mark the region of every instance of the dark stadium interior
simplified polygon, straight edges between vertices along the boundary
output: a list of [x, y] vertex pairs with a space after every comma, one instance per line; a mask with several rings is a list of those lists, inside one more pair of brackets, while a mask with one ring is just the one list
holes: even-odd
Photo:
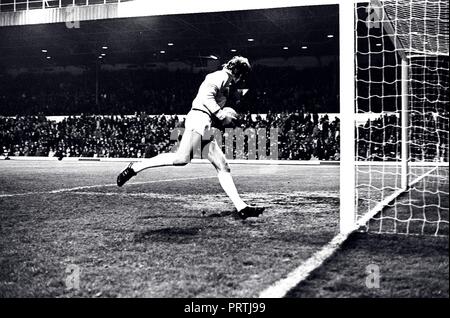
[[[314, 141], [321, 132], [317, 113], [338, 113], [338, 21], [337, 6], [321, 6], [223, 12], [90, 21], [82, 21], [79, 28], [67, 28], [65, 24], [32, 25], [0, 28], [0, 103], [0, 115], [8, 116], [25, 115], [130, 115], [138, 113], [183, 115], [188, 112], [199, 85], [206, 73], [216, 69], [231, 56], [238, 54], [248, 57], [253, 65], [253, 71], [246, 83], [249, 92], [243, 99], [228, 102], [242, 114], [239, 126], [258, 127], [282, 126], [280, 146], [283, 158], [299, 158], [308, 159], [315, 155], [321, 158], [338, 159], [337, 133], [338, 123], [334, 117], [329, 119], [333, 131], [323, 130], [324, 138], [319, 144], [329, 145], [325, 151], [315, 150]], [[49, 155], [56, 153], [72, 156], [103, 156], [148, 157], [171, 147], [167, 129], [183, 125], [181, 120], [169, 120], [172, 124], [162, 129], [167, 122], [148, 118], [142, 120], [148, 124], [143, 143], [139, 126], [124, 135], [113, 131], [124, 131], [127, 124], [123, 119], [89, 118], [69, 119], [57, 124], [50, 119], [41, 118], [2, 119], [3, 153], [7, 155]], [[269, 114], [268, 118], [250, 118], [247, 113]], [[310, 140], [292, 150], [287, 149], [304, 138]], [[173, 64], [182, 65], [181, 69], [169, 70]], [[134, 124], [131, 118], [127, 125]]]
[[[207, 71], [215, 70], [230, 57], [237, 54], [248, 57], [255, 67], [248, 84], [251, 89], [247, 98], [251, 100], [246, 108], [255, 113], [291, 111], [304, 107], [313, 112], [338, 112], [337, 91], [338, 22], [336, 6], [310, 7], [162, 16], [81, 22], [80, 28], [67, 28], [65, 24], [53, 24], [0, 28], [0, 68], [3, 75], [0, 79], [3, 98], [2, 115], [33, 114], [41, 112], [46, 115], [95, 114], [132, 114], [139, 110], [150, 114], [186, 114], [200, 82]], [[162, 63], [182, 64], [185, 68], [179, 72], [154, 72], [155, 67]], [[68, 67], [81, 68], [81, 74], [73, 75]], [[61, 74], [56, 74], [51, 70], [57, 67], [66, 67]], [[15, 69], [21, 75], [11, 79], [11, 69]], [[121, 72], [109, 71], [112, 67]], [[126, 65], [125, 69], [117, 65]], [[22, 72], [25, 68], [31, 72]]]
[[[225, 60], [232, 55], [230, 49], [237, 49], [239, 53], [253, 60], [268, 57], [315, 56], [338, 56], [338, 21], [337, 6], [317, 6], [273, 9], [175, 15], [89, 21], [82, 21], [79, 28], [67, 28], [64, 23], [55, 24], [8, 27], [0, 29], [1, 48], [0, 64], [3, 69], [13, 66], [28, 67], [59, 65], [95, 65], [102, 46], [108, 46], [108, 54], [105, 63], [130, 63], [138, 65], [161, 61], [189, 61], [194, 64], [202, 62], [201, 56], [217, 55]], [[47, 49], [52, 58], [49, 62], [42, 53], [41, 49]], [[309, 50], [302, 50], [301, 45], [307, 45]], [[174, 47], [167, 47], [168, 42], [174, 43]], [[327, 38], [327, 34], [332, 34], [335, 38]], [[249, 42], [247, 38], [254, 38], [255, 42]], [[283, 46], [288, 46], [290, 50], [283, 50]], [[159, 50], [165, 50], [166, 54], [160, 54]]]
[[[200, 82], [207, 71], [216, 69], [231, 56], [238, 54], [248, 57], [255, 67], [246, 84], [251, 88], [247, 97], [246, 109], [254, 113], [293, 111], [303, 107], [307, 112], [338, 113], [338, 73], [339, 26], [337, 6], [318, 6], [176, 15], [88, 21], [82, 21], [79, 28], [67, 27], [65, 23], [4, 27], [0, 28], [0, 96], [2, 100], [0, 115], [18, 115], [42, 113], [46, 115], [93, 114], [131, 114], [142, 111], [151, 114], [185, 114]], [[386, 35], [377, 41], [368, 40], [367, 34], [376, 37], [380, 35], [378, 29], [367, 29], [364, 22], [368, 14], [363, 6], [359, 12], [358, 59], [361, 66], [378, 66], [382, 63], [398, 64], [395, 54], [390, 54], [391, 42]], [[361, 80], [384, 78], [389, 84], [398, 75], [392, 67], [382, 72], [359, 70], [358, 75]], [[361, 82], [357, 82], [360, 96], [375, 95], [382, 90], [388, 93], [398, 88], [395, 84], [371, 85], [371, 91]], [[396, 98], [381, 100], [373, 98], [370, 106], [374, 111], [391, 110]], [[183, 65], [182, 73], [166, 72], [153, 72], [159, 64]], [[359, 109], [368, 110], [367, 99], [360, 99]]]

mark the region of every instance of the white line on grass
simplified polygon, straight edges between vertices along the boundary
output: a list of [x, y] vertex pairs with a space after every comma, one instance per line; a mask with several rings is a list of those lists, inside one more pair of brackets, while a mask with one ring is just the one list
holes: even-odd
[[[108, 187], [117, 187], [116, 183], [111, 184], [101, 184], [75, 187], [71, 188], [65, 188], [53, 190], [43, 191], [39, 191], [19, 193], [5, 194], [0, 194], [0, 198], [23, 196], [43, 194], [54, 194], [66, 192], [71, 192], [75, 191], [95, 188]], [[148, 184], [162, 182], [187, 181], [191, 180], [204, 179], [208, 179], [217, 178], [216, 174], [211, 176], [192, 177], [169, 179], [156, 180], [137, 182], [130, 182], [126, 185], [133, 185]], [[251, 174], [249, 175], [235, 175], [234, 178], [245, 177], [256, 177], [263, 176], [260, 174]], [[337, 177], [334, 175], [321, 175], [321, 177]]]
[[335, 253], [335, 252], [347, 238], [349, 234], [338, 234], [325, 246], [320, 250], [314, 254], [307, 260], [293, 271], [285, 278], [278, 281], [260, 293], [259, 298], [282, 298], [293, 288], [308, 277], [312, 271], [318, 268], [331, 256]]
[[[315, 270], [322, 266], [325, 261], [334, 254], [347, 239], [349, 236], [366, 223], [374, 216], [383, 209], [383, 207], [407, 190], [408, 189], [400, 189], [381, 202], [369, 212], [357, 221], [351, 230], [346, 233], [341, 233], [337, 235], [326, 245], [320, 250], [314, 254], [308, 259], [293, 271], [285, 278], [278, 281], [260, 293], [259, 298], [284, 298], [288, 292], [303, 281]], [[438, 169], [435, 166], [433, 169], [409, 183], [410, 188]]]
[[[176, 199], [180, 199], [180, 194], [166, 194], [155, 192], [139, 192], [135, 193], [125, 192], [102, 192], [80, 191], [71, 191], [71, 194], [77, 195], [96, 196], [112, 196], [116, 197], [118, 196], [122, 197], [153, 198], [166, 200], [168, 199], [172, 200]], [[191, 195], [184, 194], [182, 198], [185, 200], [193, 199], [205, 196], [203, 195], [195, 195], [189, 194]]]
[[[338, 193], [331, 193], [327, 191], [298, 191], [289, 193], [268, 192], [246, 193], [242, 194], [242, 197], [249, 200], [263, 200], [268, 198], [271, 196], [281, 196], [287, 201], [291, 200], [292, 197], [296, 198], [296, 197], [300, 196], [303, 198], [308, 197], [313, 198], [326, 196], [331, 199], [335, 198], [339, 198]], [[93, 196], [111, 196], [134, 197], [157, 198], [165, 199], [170, 198], [177, 198], [181, 197], [177, 194], [165, 194], [158, 192], [109, 192], [87, 191], [71, 191], [71, 194]], [[205, 197], [205, 194], [184, 194], [183, 197], [186, 200], [193, 199], [197, 200], [200, 198]], [[214, 195], [214, 197], [219, 198], [226, 197], [225, 193], [221, 194]]]
[[[109, 187], [117, 187], [117, 184], [106, 184], [96, 185], [82, 186], [70, 188], [66, 188], [54, 190], [45, 191], [29, 192], [22, 193], [6, 194], [0, 194], [0, 198], [7, 197], [23, 196], [41, 194], [55, 194], [59, 193], [76, 191], [81, 190], [94, 188]], [[126, 183], [129, 185], [133, 185], [148, 184], [162, 182], [186, 181], [191, 180], [203, 179], [218, 178], [215, 174], [214, 176], [193, 177], [183, 178], [167, 179], [136, 182]]]

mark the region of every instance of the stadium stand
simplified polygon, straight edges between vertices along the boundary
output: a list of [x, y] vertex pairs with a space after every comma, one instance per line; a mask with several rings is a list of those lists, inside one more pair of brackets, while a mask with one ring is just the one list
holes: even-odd
[[[103, 71], [97, 103], [89, 72], [78, 75], [66, 73], [44, 74], [25, 73], [14, 76], [0, 76], [0, 102], [2, 106], [0, 122], [0, 148], [4, 157], [15, 156], [45, 156], [68, 157], [147, 158], [171, 150], [176, 142], [170, 140], [170, 134], [173, 129], [184, 125], [183, 119], [178, 115], [187, 113], [191, 106], [190, 102], [205, 74], [201, 72], [136, 69], [136, 70]], [[334, 66], [317, 69], [297, 70], [293, 68], [274, 68], [256, 65], [249, 83], [249, 93], [242, 99], [229, 98], [231, 106], [235, 107], [241, 114], [236, 126], [244, 128], [279, 128], [278, 143], [279, 159], [292, 160], [325, 160], [336, 161], [340, 159], [339, 140], [339, 118], [331, 119], [322, 114], [337, 112], [337, 97], [332, 88], [332, 81], [323, 80]], [[358, 127], [358, 160], [379, 161], [386, 157], [399, 159], [400, 145], [400, 133], [397, 116], [384, 114], [378, 118], [369, 118], [366, 123]], [[445, 152], [447, 141], [438, 129], [436, 133], [437, 146], [427, 148], [425, 154], [426, 158], [443, 161], [449, 155]], [[413, 149], [413, 158], [424, 161], [424, 149]], [[419, 117], [413, 120], [429, 122], [429, 127], [435, 127], [433, 116]], [[57, 122], [48, 117], [54, 115], [69, 115], [64, 120]], [[369, 134], [375, 142], [366, 144]], [[384, 130], [376, 128], [386, 126], [391, 128]], [[247, 154], [237, 154], [241, 158], [246, 158]]]

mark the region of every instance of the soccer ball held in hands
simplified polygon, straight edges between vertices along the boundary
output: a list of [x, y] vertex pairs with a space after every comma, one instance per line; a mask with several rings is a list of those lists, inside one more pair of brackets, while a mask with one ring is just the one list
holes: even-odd
[[238, 115], [236, 111], [233, 108], [229, 107], [225, 107], [221, 110], [227, 114], [227, 118], [226, 116], [224, 120], [223, 118], [222, 124], [225, 126], [229, 125], [236, 119]]

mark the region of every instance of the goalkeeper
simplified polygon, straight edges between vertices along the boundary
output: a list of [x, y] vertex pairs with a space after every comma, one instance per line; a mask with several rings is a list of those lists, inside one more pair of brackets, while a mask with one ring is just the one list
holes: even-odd
[[[187, 115], [185, 123], [185, 130], [176, 153], [168, 153], [160, 154], [152, 158], [135, 163], [131, 163], [117, 176], [117, 185], [120, 187], [126, 183], [129, 179], [145, 169], [166, 166], [183, 166], [189, 163], [192, 158], [193, 150], [202, 145], [202, 137], [207, 130], [211, 128], [213, 118], [218, 120], [224, 124], [228, 124], [235, 120], [235, 114], [230, 113], [223, 110], [231, 84], [235, 84], [241, 81], [250, 71], [250, 65], [248, 59], [241, 56], [235, 56], [225, 64], [221, 70], [208, 74], [200, 86], [197, 95], [192, 104], [192, 109]], [[205, 147], [209, 147], [201, 153], [207, 153], [207, 158], [213, 165], [217, 171], [220, 184], [237, 209], [239, 217], [243, 219], [250, 217], [257, 217], [263, 212], [264, 208], [251, 206], [247, 205], [241, 198], [237, 190], [230, 172], [230, 168], [225, 156], [215, 140], [211, 140]]]

